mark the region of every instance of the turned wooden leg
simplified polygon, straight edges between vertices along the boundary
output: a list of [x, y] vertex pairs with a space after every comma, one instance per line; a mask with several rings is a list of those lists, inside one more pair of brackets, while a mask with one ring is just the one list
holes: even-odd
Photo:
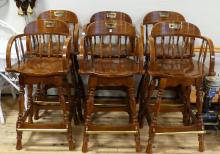
[[[202, 97], [203, 94], [201, 93], [203, 93], [202, 88], [203, 90], [202, 85], [202, 80], [201, 82], [197, 81], [198, 82], [196, 86], [196, 98], [197, 114], [197, 122], [198, 128], [199, 130], [203, 130], [203, 126], [202, 113], [203, 106]], [[198, 134], [199, 147], [199, 151], [202, 152], [204, 151], [204, 134]]]
[[146, 149], [146, 153], [152, 153], [152, 146], [154, 141], [155, 133], [156, 133], [155, 130], [157, 126], [157, 120], [160, 109], [160, 105], [162, 100], [162, 90], [164, 89], [159, 88], [158, 95], [157, 93], [157, 98], [154, 111], [153, 110], [153, 115], [151, 124], [149, 128], [149, 135], [148, 144]]
[[85, 106], [82, 104], [85, 104], [86, 100], [85, 92], [83, 82], [81, 77], [78, 73], [78, 80], [79, 94], [79, 98], [80, 98], [77, 106], [79, 118], [81, 122], [82, 121], [83, 122], [84, 121], [84, 117], [82, 111], [82, 106]]
[[137, 94], [136, 103], [139, 104], [140, 104], [142, 97], [142, 93], [145, 87], [145, 75], [142, 75], [137, 89]]
[[89, 136], [86, 132], [86, 130], [84, 130], [83, 141], [82, 152], [84, 153], [88, 152], [88, 148]]
[[17, 139], [16, 150], [21, 150], [22, 148], [22, 131], [17, 131]]
[[[43, 94], [42, 89], [40, 84], [37, 84], [36, 96], [35, 97], [36, 100], [40, 100], [41, 99]], [[35, 103], [34, 107], [35, 105], [34, 112], [34, 120], [38, 120], [40, 118], [39, 113], [39, 109], [37, 105]], [[47, 92], [44, 92], [44, 95], [47, 95], [45, 93]]]
[[67, 94], [68, 92], [68, 100], [69, 104], [68, 111], [69, 118], [68, 119], [68, 130], [67, 137], [69, 145], [69, 150], [71, 150], [71, 151], [75, 149], [75, 144], [73, 140], [72, 133], [72, 127], [71, 123], [73, 115], [71, 114], [73, 114], [72, 107], [71, 107], [73, 103], [72, 100], [71, 94], [71, 90], [69, 88]]
[[88, 152], [88, 146], [89, 138], [89, 134], [87, 134], [87, 132], [89, 125], [91, 122], [91, 118], [92, 110], [93, 106], [94, 96], [95, 89], [90, 88], [88, 91], [88, 98], [86, 108], [86, 113], [85, 126], [83, 140], [82, 152]]
[[[72, 102], [70, 106], [71, 106], [72, 113], [72, 117], [70, 118], [73, 118], [75, 126], [76, 125], [80, 124], [79, 123], [78, 117], [77, 114], [77, 108], [78, 96], [77, 92], [78, 86], [77, 84], [75, 70], [73, 66], [72, 65], [73, 69], [71, 69], [70, 75], [68, 79], [72, 80], [71, 81], [71, 88], [75, 89], [74, 90], [74, 97], [72, 97], [72, 101], [70, 102]], [[71, 89], [70, 92], [71, 94]]]
[[[75, 100], [75, 105], [74, 103], [75, 107], [75, 108], [77, 119], [79, 119], [78, 124], [80, 120], [81, 121], [84, 121], [84, 118], [82, 114], [81, 99], [79, 87], [77, 87], [75, 91], [75, 97], [76, 95]], [[77, 86], [79, 86], [78, 84]]]
[[145, 96], [145, 91], [147, 90], [145, 90], [147, 87], [144, 75], [143, 75], [140, 82], [138, 89], [137, 96], [139, 103], [139, 108], [138, 117], [139, 127], [142, 128], [143, 128], [144, 120], [143, 115], [144, 117], [143, 113], [143, 109], [145, 106], [144, 102]]
[[182, 86], [181, 85], [181, 89], [178, 94], [179, 94], [179, 96], [181, 99], [184, 105], [184, 111], [182, 112], [183, 116], [183, 124], [186, 126], [190, 124], [190, 111], [191, 109], [190, 104], [190, 100], [191, 86], [186, 86], [188, 87]]
[[35, 106], [34, 109], [34, 120], [38, 120], [40, 118], [39, 115], [39, 110], [38, 105], [33, 105]]
[[88, 84], [88, 97], [87, 99], [85, 117], [86, 117], [85, 122], [85, 127], [84, 131], [83, 142], [82, 151], [83, 153], [88, 152], [88, 146], [89, 138], [89, 134], [87, 132], [89, 129], [89, 125], [92, 123], [91, 120], [92, 117], [91, 116], [93, 112], [94, 104], [94, 99], [96, 84], [97, 79], [91, 76], [90, 76]]
[[134, 93], [134, 86], [135, 88], [133, 78], [131, 78], [129, 82], [128, 92], [129, 100], [130, 111], [131, 119], [131, 124], [135, 126], [136, 128], [137, 133], [135, 135], [136, 148], [136, 152], [140, 152], [141, 150], [140, 140], [139, 127], [137, 120], [136, 111], [136, 105]]
[[135, 135], [136, 148], [136, 152], [141, 152], [141, 148], [140, 139], [140, 132], [138, 131]]
[[[82, 95], [81, 92], [82, 94], [81, 90], [81, 86], [79, 82], [80, 75], [79, 77], [79, 75], [75, 69], [72, 69], [71, 74], [71, 78], [72, 82], [71, 80], [74, 90], [75, 94], [74, 95], [75, 99], [74, 100], [74, 106], [73, 108], [75, 112], [74, 115], [74, 122], [76, 125], [79, 124], [79, 121], [84, 121], [84, 118], [82, 114], [82, 105], [81, 101], [82, 103], [81, 96]], [[73, 65], [72, 67], [74, 67]]]
[[[19, 106], [18, 109], [19, 109], [18, 118], [16, 124], [16, 129], [22, 128], [21, 127], [21, 126], [24, 122], [23, 118], [24, 106], [24, 85], [23, 80], [21, 76], [19, 76], [19, 81], [20, 89], [19, 93], [18, 106]], [[22, 131], [17, 131], [17, 139], [16, 148], [17, 150], [21, 150], [22, 148]]]
[[67, 111], [67, 106], [65, 101], [63, 87], [58, 87], [59, 98], [60, 100], [61, 105], [63, 112], [64, 123], [68, 129], [67, 132], [67, 138], [69, 145], [69, 150], [74, 150], [74, 146], [75, 147], [73, 142], [72, 133], [70, 119], [67, 117], [69, 117], [69, 113]]
[[149, 131], [149, 135], [148, 144], [146, 149], [146, 153], [151, 154], [152, 154], [152, 147], [154, 140], [155, 132], [153, 130], [153, 123], [152, 121], [152, 126], [150, 126]]
[[143, 128], [144, 123], [144, 119], [145, 115], [149, 126], [151, 123], [151, 118], [150, 114], [148, 110], [148, 104], [153, 93], [155, 86], [155, 82], [153, 79], [148, 87], [147, 83], [145, 86], [147, 90], [145, 91], [147, 91], [147, 95], [146, 97], [143, 95], [144, 96], [141, 101], [141, 103], [139, 109], [139, 113], [138, 117], [139, 123], [140, 128]]
[[82, 113], [82, 105], [85, 108], [86, 99], [84, 87], [82, 79], [78, 72], [79, 66], [77, 60], [77, 56], [75, 55], [74, 54], [73, 58], [75, 66], [74, 65], [75, 69], [74, 70], [76, 71], [72, 72], [75, 74], [75, 78], [76, 84], [77, 95], [76, 96], [80, 99], [77, 102], [77, 108], [78, 116], [80, 121], [84, 122], [84, 117]]
[[33, 89], [33, 85], [29, 84], [28, 87], [28, 107], [27, 107], [29, 111], [28, 119], [28, 123], [33, 123], [33, 113], [34, 115], [33, 110], [33, 95], [32, 97]]

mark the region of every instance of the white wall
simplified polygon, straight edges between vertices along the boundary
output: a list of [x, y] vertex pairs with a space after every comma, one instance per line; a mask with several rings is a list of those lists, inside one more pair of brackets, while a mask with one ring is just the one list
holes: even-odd
[[[78, 15], [79, 20], [81, 24], [85, 24], [89, 19], [92, 14], [98, 11], [104, 10], [108, 10], [123, 11], [129, 14], [132, 18], [135, 24], [139, 26], [145, 14], [153, 10], [170, 10], [177, 11], [183, 14], [189, 22], [196, 24], [200, 29], [203, 34], [213, 39], [215, 45], [220, 46], [220, 16], [219, 18], [220, 10], [219, 8], [220, 4], [220, 0], [37, 0], [36, 4], [35, 13], [30, 19], [32, 20], [41, 12], [45, 10], [52, 9], [65, 9], [73, 11]], [[5, 21], [14, 26], [17, 30], [22, 32], [25, 25], [25, 21], [24, 17], [18, 16], [17, 11], [14, 0], [9, 0], [8, 4], [2, 8], [0, 8], [0, 19]]]
[[[16, 29], [21, 32], [22, 32], [25, 25], [28, 20], [33, 20], [37, 17], [40, 12], [51, 9], [65, 9], [70, 10], [76, 13], [78, 17], [81, 24], [82, 25], [88, 22], [91, 15], [96, 12], [104, 10], [109, 10], [122, 11], [128, 13], [132, 17], [133, 21], [137, 26], [139, 30], [139, 26], [142, 21], [145, 14], [151, 11], [156, 10], [170, 10], [179, 12], [183, 14], [186, 18], [186, 20], [198, 26], [203, 34], [211, 38], [216, 46], [220, 46], [220, 7], [220, 0], [37, 0], [33, 15], [27, 18], [17, 15], [17, 9], [14, 0], [9, 0], [8, 4], [1, 8], [0, 9], [0, 19], [5, 21], [12, 25]], [[218, 59], [220, 59], [220, 55], [216, 55], [216, 70], [220, 74], [220, 62]]]

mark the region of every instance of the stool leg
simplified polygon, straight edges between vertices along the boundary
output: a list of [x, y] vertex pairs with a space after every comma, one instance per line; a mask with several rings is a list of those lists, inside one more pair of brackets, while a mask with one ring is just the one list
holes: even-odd
[[17, 131], [17, 139], [16, 150], [21, 150], [22, 148], [22, 134], [23, 132], [21, 131]]
[[77, 108], [76, 110], [77, 106], [76, 108], [77, 104], [77, 96], [75, 97], [74, 95], [74, 100], [71, 106], [73, 107], [71, 107], [72, 109], [72, 113], [73, 111], [72, 115], [73, 121], [74, 119], [74, 124], [77, 125], [79, 124], [79, 122], [77, 114]]
[[139, 126], [137, 121], [136, 110], [136, 105], [134, 93], [134, 83], [133, 78], [128, 82], [129, 84], [128, 90], [129, 100], [130, 111], [131, 119], [131, 124], [132, 124], [137, 127], [136, 128], [137, 133], [135, 135], [136, 148], [136, 152], [140, 152], [141, 150], [140, 139]]
[[[198, 128], [199, 130], [203, 130], [203, 126], [202, 115], [202, 109], [203, 107], [202, 104], [203, 106], [202, 101], [202, 86], [199, 86], [202, 84], [198, 84], [196, 87], [196, 101], [197, 111], [198, 109], [197, 114], [197, 120]], [[204, 151], [204, 135], [202, 134], [198, 134], [199, 147], [199, 151], [202, 152]]]
[[78, 78], [78, 82], [79, 94], [79, 98], [80, 98], [78, 103], [79, 103], [77, 107], [78, 111], [78, 113], [80, 121], [84, 121], [84, 117], [82, 113], [82, 105], [83, 107], [82, 103], [83, 105], [86, 101], [85, 93], [82, 79], [80, 75], [78, 74], [77, 73]]
[[63, 87], [59, 87], [58, 89], [60, 101], [63, 112], [64, 122], [68, 129], [67, 136], [68, 141], [69, 145], [69, 150], [74, 150], [74, 146], [75, 148], [73, 141], [72, 135], [71, 122], [69, 118], [68, 118], [69, 116], [67, 110], [65, 99], [63, 89]]
[[[21, 75], [19, 78], [19, 83], [20, 87], [19, 96], [18, 102], [19, 108], [18, 118], [16, 124], [16, 129], [20, 128], [23, 122], [24, 122], [23, 118], [24, 106], [24, 85]], [[21, 150], [22, 148], [22, 131], [17, 131], [17, 139], [16, 148], [17, 150]]]
[[157, 98], [154, 111], [152, 120], [151, 124], [149, 128], [149, 136], [148, 143], [146, 151], [146, 153], [152, 153], [152, 146], [154, 141], [155, 133], [156, 133], [155, 130], [157, 126], [157, 120], [160, 108], [160, 106], [162, 99], [162, 89], [160, 88], [157, 95]]
[[145, 79], [145, 75], [143, 75], [140, 82], [138, 90], [138, 97], [137, 95], [139, 102], [139, 110], [138, 115], [139, 127], [142, 128], [143, 128], [144, 120], [144, 114], [143, 116], [144, 109], [143, 109], [145, 106], [145, 100], [144, 102], [145, 96], [145, 92], [146, 90], [144, 89], [147, 89], [147, 85]]
[[[37, 84], [36, 97], [35, 99], [39, 100], [42, 96], [43, 94], [41, 90], [41, 88], [40, 84]], [[35, 105], [34, 112], [34, 119], [37, 120], [40, 118], [39, 115], [39, 110], [38, 105]]]
[[82, 114], [81, 99], [81, 93], [80, 95], [81, 92], [78, 86], [79, 86], [78, 83], [76, 84], [77, 86], [75, 93], [76, 98], [74, 99], [76, 99], [75, 106], [76, 114], [78, 120], [79, 118], [78, 124], [79, 122], [80, 121], [84, 121], [83, 115]]
[[145, 84], [145, 75], [142, 75], [137, 89], [137, 97], [136, 101], [138, 105], [141, 101], [142, 95], [142, 93], [144, 89], [142, 89], [146, 86], [144, 86]]
[[93, 110], [94, 101], [95, 89], [96, 85], [96, 81], [92, 80], [95, 79], [95, 80], [97, 79], [93, 78], [90, 76], [88, 84], [88, 96], [86, 106], [85, 118], [86, 116], [85, 122], [85, 126], [83, 140], [82, 152], [88, 152], [88, 146], [89, 138], [89, 134], [87, 132], [88, 128], [89, 130], [89, 126], [91, 123], [91, 118], [93, 117], [91, 117]]
[[79, 74], [74, 70], [76, 69], [72, 69], [71, 74], [72, 83], [73, 85], [75, 94], [73, 95], [75, 95], [75, 99], [73, 108], [75, 113], [74, 114], [74, 122], [76, 125], [79, 124], [79, 120], [81, 121], [85, 121], [84, 120], [82, 113], [82, 107], [81, 94], [82, 96], [81, 91], [81, 84], [79, 82], [79, 78], [80, 78]]
[[29, 83], [28, 88], [28, 107], [27, 107], [29, 111], [28, 119], [28, 123], [33, 123], [33, 98], [32, 94], [33, 90], [33, 85], [30, 85]]
[[143, 128], [144, 120], [144, 116], [146, 116], [148, 124], [149, 126], [151, 123], [151, 117], [147, 107], [151, 97], [153, 93], [153, 91], [155, 87], [155, 82], [156, 81], [152, 80], [148, 88], [147, 84], [146, 86], [147, 90], [147, 94], [146, 98], [143, 97], [141, 101], [141, 105], [142, 104], [139, 108], [139, 113], [138, 117], [139, 123], [140, 128]]
[[70, 74], [71, 72], [69, 79], [71, 79], [71, 85], [73, 89], [74, 87], [74, 100], [72, 104], [71, 103], [72, 113], [73, 117], [72, 117], [74, 121], [74, 124], [77, 125], [79, 124], [79, 122], [77, 114], [77, 105], [79, 101], [78, 97], [79, 99], [77, 80], [75, 70], [73, 66], [72, 65], [73, 69], [72, 67]]
[[[72, 55], [72, 64], [74, 64], [70, 67], [72, 67], [71, 72], [72, 79], [75, 85], [74, 87], [76, 100], [76, 104], [75, 109], [76, 109], [75, 112], [76, 110], [77, 119], [78, 121], [78, 117], [80, 121], [84, 121], [84, 118], [82, 112], [82, 102], [81, 97], [84, 93], [84, 91], [80, 91], [83, 89], [83, 85], [81, 81], [82, 81], [80, 76], [78, 72], [79, 66], [77, 61], [77, 57], [76, 55]], [[78, 123], [77, 121], [74, 122]]]
[[189, 86], [185, 87], [187, 86], [181, 86], [181, 90], [179, 90], [178, 94], [181, 99], [183, 104], [184, 104], [184, 110], [182, 111], [183, 119], [183, 124], [186, 126], [190, 124], [190, 108], [191, 110], [190, 103], [190, 99], [191, 87]]

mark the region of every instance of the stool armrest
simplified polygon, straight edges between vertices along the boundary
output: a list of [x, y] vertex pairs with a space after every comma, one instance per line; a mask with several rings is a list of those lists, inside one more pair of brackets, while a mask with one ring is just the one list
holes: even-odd
[[68, 37], [67, 37], [64, 43], [63, 50], [62, 61], [63, 59], [63, 68], [65, 69], [69, 66], [70, 58], [71, 45], [71, 41], [72, 37], [70, 36]]
[[156, 55], [155, 46], [155, 42], [152, 36], [149, 36], [148, 41], [149, 46], [147, 47], [150, 49], [148, 49], [150, 53], [150, 62], [154, 63], [156, 60]]
[[216, 75], [215, 70], [215, 58], [214, 45], [211, 39], [205, 36], [202, 36], [203, 39], [207, 41], [209, 46], [210, 59], [210, 63], [209, 66], [210, 64], [209, 69], [209, 76], [215, 76]]
[[74, 48], [74, 52], [77, 52], [78, 54], [78, 49], [79, 51], [78, 46], [79, 32], [79, 24], [77, 24], [79, 23], [75, 24], [73, 35], [73, 42]]

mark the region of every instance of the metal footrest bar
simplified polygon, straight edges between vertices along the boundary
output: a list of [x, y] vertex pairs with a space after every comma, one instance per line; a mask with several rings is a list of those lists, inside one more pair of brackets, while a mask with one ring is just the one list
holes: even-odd
[[139, 132], [137, 131], [86, 131], [87, 134], [136, 134]]
[[166, 132], [158, 133], [154, 133], [157, 135], [168, 135], [181, 134], [204, 134], [207, 132], [204, 130], [202, 131], [192, 131], [178, 132]]
[[64, 128], [66, 129], [46, 129], [40, 128], [42, 129], [27, 128], [19, 128], [15, 130], [20, 131], [27, 131], [40, 132], [67, 132], [68, 129]]

